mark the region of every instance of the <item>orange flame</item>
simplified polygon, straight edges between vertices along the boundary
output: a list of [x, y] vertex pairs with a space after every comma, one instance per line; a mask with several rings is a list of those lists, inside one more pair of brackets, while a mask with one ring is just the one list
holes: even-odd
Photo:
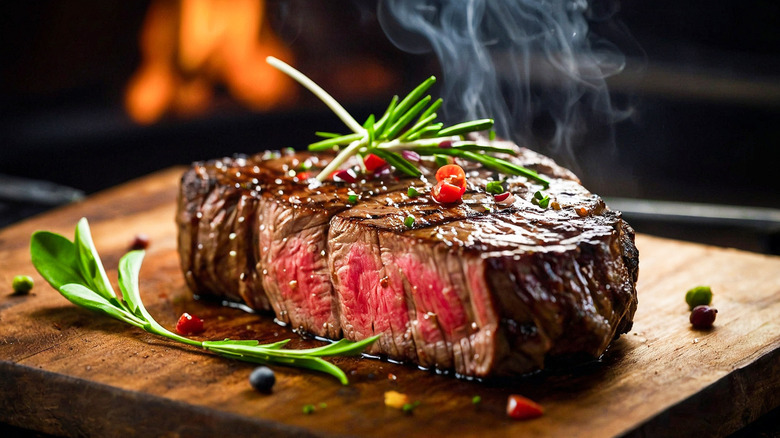
[[176, 1], [156, 0], [150, 5], [140, 36], [142, 63], [129, 82], [125, 97], [125, 104], [128, 114], [139, 123], [148, 124], [156, 121], [169, 111], [184, 115], [202, 113], [209, 107], [213, 99], [213, 84], [223, 83], [234, 97], [250, 108], [257, 110], [267, 110], [294, 97], [295, 87], [288, 77], [269, 66], [264, 60], [269, 55], [291, 62], [292, 54], [272, 32], [266, 18], [263, 0], [182, 0]]

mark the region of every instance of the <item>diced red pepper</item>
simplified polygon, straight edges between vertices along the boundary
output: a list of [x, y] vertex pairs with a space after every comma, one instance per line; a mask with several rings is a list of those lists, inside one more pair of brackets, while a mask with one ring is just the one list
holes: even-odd
[[502, 202], [503, 201], [509, 197], [511, 193], [509, 192], [505, 192], [500, 194], [494, 195], [494, 200], [498, 202]]
[[438, 202], [444, 204], [448, 204], [455, 203], [461, 200], [462, 195], [465, 191], [465, 187], [459, 187], [446, 182], [439, 182], [432, 188], [431, 193], [432, 197]]
[[185, 335], [189, 335], [196, 334], [200, 333], [204, 331], [204, 326], [203, 321], [199, 318], [195, 316], [191, 315], [187, 313], [183, 313], [179, 319], [176, 325], [176, 330], [178, 334]]
[[465, 193], [466, 180], [465, 171], [459, 165], [453, 164], [448, 164], [439, 168], [436, 174], [436, 178], [439, 183], [445, 181], [457, 187], [462, 187]]
[[374, 154], [368, 154], [364, 159], [364, 164], [367, 172], [373, 173], [387, 165], [386, 161]]
[[508, 399], [507, 408], [507, 415], [511, 418], [520, 420], [536, 418], [543, 415], [543, 408], [535, 402], [525, 397], [518, 395], [510, 395]]
[[340, 170], [333, 173], [332, 177], [334, 181], [340, 181], [350, 183], [356, 182], [357, 178], [356, 174], [350, 169], [345, 170]]
[[438, 182], [431, 191], [432, 196], [437, 202], [446, 204], [458, 202], [466, 190], [466, 182], [464, 170], [458, 165], [453, 164], [449, 164], [441, 167], [436, 174], [436, 178]]

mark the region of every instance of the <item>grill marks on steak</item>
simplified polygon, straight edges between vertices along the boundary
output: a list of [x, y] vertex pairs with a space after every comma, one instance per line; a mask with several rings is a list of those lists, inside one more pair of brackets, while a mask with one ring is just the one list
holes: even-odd
[[[597, 196], [585, 191], [571, 172], [526, 149], [514, 161], [555, 178], [546, 191], [561, 205], [561, 209], [542, 209], [529, 202], [538, 187], [517, 176], [509, 181], [510, 189], [520, 199], [512, 208], [498, 209], [483, 188], [488, 171], [469, 169], [469, 188], [461, 204], [442, 207], [425, 195], [410, 199], [405, 192], [411, 184], [428, 194], [431, 185], [424, 180], [367, 180], [358, 185], [325, 183], [320, 187], [308, 187], [293, 177], [296, 163], [317, 158], [305, 153], [221, 160], [196, 164], [183, 176], [178, 215], [181, 263], [189, 286], [197, 293], [244, 300], [250, 307], [274, 311], [278, 319], [298, 329], [325, 337], [357, 340], [380, 334], [369, 352], [471, 376], [522, 373], [542, 368], [547, 358], [584, 353], [599, 357], [613, 337], [630, 329], [636, 302], [637, 255], [631, 228]], [[361, 196], [357, 206], [347, 204], [352, 189]], [[412, 230], [402, 224], [407, 215], [416, 217]]]

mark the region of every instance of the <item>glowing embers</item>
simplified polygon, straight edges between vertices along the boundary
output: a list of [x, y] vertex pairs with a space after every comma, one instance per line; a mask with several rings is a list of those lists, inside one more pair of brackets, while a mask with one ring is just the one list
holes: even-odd
[[264, 0], [180, 0], [176, 2], [156, 0], [150, 4], [140, 36], [142, 63], [129, 82], [125, 97], [127, 113], [137, 122], [146, 124], [154, 122], [168, 112], [184, 115], [198, 114], [208, 109], [214, 98], [214, 85], [223, 84], [233, 97], [249, 108], [263, 111], [288, 100], [296, 93], [292, 81], [265, 63], [265, 58], [270, 55], [292, 62], [292, 54], [273, 33], [266, 18]]

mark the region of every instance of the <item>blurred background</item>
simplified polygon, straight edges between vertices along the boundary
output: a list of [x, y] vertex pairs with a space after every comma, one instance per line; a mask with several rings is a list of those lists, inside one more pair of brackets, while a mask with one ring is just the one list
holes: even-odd
[[[318, 100], [265, 65], [265, 56], [276, 55], [310, 76], [343, 103], [360, 121], [370, 113], [382, 112], [393, 94], [407, 92], [431, 73], [444, 78], [432, 93], [447, 94], [447, 80], [456, 77], [434, 53], [422, 51], [435, 45], [380, 10], [393, 2], [355, 1], [306, 2], [301, 0], [159, 0], [153, 1], [75, 0], [67, 1], [3, 2], [0, 14], [0, 227], [162, 168], [228, 155], [288, 147], [305, 148], [316, 130], [344, 131], [342, 124]], [[594, 121], [587, 117], [565, 139], [554, 106], [536, 106], [515, 139], [575, 170], [587, 188], [603, 196], [641, 232], [780, 255], [780, 188], [777, 153], [780, 137], [780, 4], [774, 0], [708, 1], [635, 0], [620, 2], [565, 2], [564, 17], [579, 16], [586, 32], [612, 42], [605, 51], [590, 51], [591, 60], [607, 52], [611, 57], [597, 65], [611, 70], [598, 79], [608, 92], [610, 115]], [[531, 97], [560, 96], [560, 83], [539, 72], [526, 78]], [[458, 108], [450, 108], [451, 123], [458, 123]]]

